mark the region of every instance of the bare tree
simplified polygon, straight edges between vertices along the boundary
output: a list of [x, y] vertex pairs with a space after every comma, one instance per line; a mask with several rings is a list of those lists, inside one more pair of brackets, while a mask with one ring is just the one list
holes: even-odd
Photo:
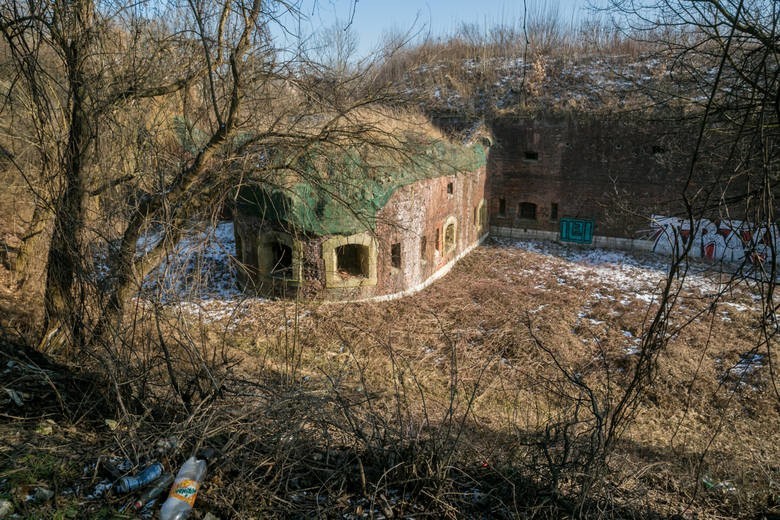
[[324, 28], [316, 34], [312, 50], [314, 61], [323, 64], [330, 73], [343, 76], [348, 73], [350, 68], [356, 66], [358, 43], [358, 37], [350, 23], [338, 20], [331, 26]]
[[[325, 85], [311, 76], [319, 67], [300, 67], [302, 57], [275, 50], [268, 26], [295, 8], [283, 2], [150, 2], [104, 5], [88, 0], [65, 2], [9, 2], [0, 8], [0, 27], [9, 57], [7, 65], [13, 74], [13, 85], [6, 93], [17, 105], [6, 104], [3, 114], [10, 121], [10, 111], [23, 104], [24, 110], [14, 114], [26, 131], [20, 139], [8, 134], [2, 145], [31, 157], [20, 169], [42, 211], [39, 219], [52, 233], [35, 232], [49, 239], [45, 278], [46, 326], [41, 345], [52, 349], [64, 344], [79, 346], [120, 337], [124, 304], [132, 297], [145, 275], [156, 266], [196, 217], [209, 214], [246, 173], [276, 169], [268, 164], [269, 149], [302, 150], [316, 142], [360, 139], [367, 123], [350, 117], [351, 111], [382, 98], [359, 77], [345, 73]], [[142, 251], [138, 247], [140, 237], [155, 234]], [[107, 258], [105, 268], [95, 256]], [[358, 72], [366, 76], [372, 74], [370, 68]]]
[[[681, 197], [691, 229], [696, 230], [702, 218], [745, 221], [747, 235], [761, 233], [764, 238], [758, 243], [744, 235], [745, 255], [742, 272], [749, 271], [761, 280], [756, 286], [763, 304], [761, 325], [756, 337], [755, 349], [764, 353], [769, 361], [773, 393], [780, 398], [771, 360], [776, 356], [778, 327], [775, 291], [777, 278], [776, 202], [774, 193], [780, 180], [780, 155], [778, 125], [780, 121], [780, 56], [777, 35], [780, 28], [780, 5], [772, 1], [730, 0], [685, 1], [681, 0], [613, 0], [610, 4], [612, 12], [623, 26], [630, 25], [635, 37], [653, 40], [671, 66], [678, 87], [672, 95], [691, 109], [697, 132], [693, 149], [684, 151], [688, 157], [686, 181]], [[674, 293], [666, 292], [648, 338], [656, 331], [669, 328], [670, 305], [674, 305]], [[685, 261], [693, 244], [689, 241], [679, 252], [670, 274], [684, 273]], [[637, 375], [640, 380], [650, 378], [654, 349], [647, 349], [649, 358], [645, 376]], [[735, 276], [730, 283], [743, 283], [743, 279]]]
[[[90, 269], [85, 252], [90, 200], [108, 189], [138, 179], [140, 171], [106, 171], [101, 168], [101, 153], [125, 153], [129, 151], [101, 147], [137, 102], [177, 92], [204, 75], [208, 66], [198, 54], [171, 67], [178, 57], [168, 52], [175, 46], [180, 53], [193, 43], [183, 32], [175, 34], [144, 20], [140, 6], [110, 10], [87, 0], [52, 4], [45, 2], [13, 2], [4, 6], [0, 15], [0, 26], [13, 59], [17, 96], [29, 103], [29, 117], [36, 139], [39, 170], [23, 172], [42, 193], [40, 197], [50, 213], [52, 229], [46, 264], [45, 303], [48, 332], [63, 331], [77, 344], [84, 340], [86, 288], [81, 282]], [[239, 42], [248, 47], [248, 32]], [[235, 50], [244, 51], [238, 43]]]

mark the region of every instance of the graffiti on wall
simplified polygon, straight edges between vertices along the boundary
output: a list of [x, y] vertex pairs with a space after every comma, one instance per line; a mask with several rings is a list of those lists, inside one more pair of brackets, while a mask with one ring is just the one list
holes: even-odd
[[691, 221], [683, 218], [655, 215], [651, 216], [651, 227], [642, 238], [653, 241], [653, 252], [677, 255], [692, 241], [690, 252], [692, 256], [702, 257], [714, 261], [741, 263], [745, 261], [755, 264], [762, 264], [772, 257], [772, 253], [780, 243], [777, 226], [757, 226], [749, 222], [727, 219], [710, 220], [704, 219]]

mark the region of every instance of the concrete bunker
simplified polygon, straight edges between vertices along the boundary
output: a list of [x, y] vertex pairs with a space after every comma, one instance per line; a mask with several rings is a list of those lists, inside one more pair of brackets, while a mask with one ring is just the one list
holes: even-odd
[[[236, 236], [243, 254], [238, 259], [246, 265], [238, 270], [247, 287], [261, 294], [312, 297], [328, 299], [357, 299], [404, 293], [420, 286], [485, 235], [487, 225], [460, 227], [458, 223], [485, 216], [486, 150], [481, 144], [455, 144], [441, 137], [432, 138], [416, 129], [406, 131], [405, 148], [394, 154], [385, 147], [372, 148], [363, 143], [335, 148], [319, 143], [295, 160], [295, 168], [277, 167], [273, 185], [266, 184], [260, 174], [255, 182], [251, 179], [239, 190], [234, 217]], [[427, 237], [435, 238], [435, 250], [429, 246]], [[283, 160], [283, 152], [268, 155]]]

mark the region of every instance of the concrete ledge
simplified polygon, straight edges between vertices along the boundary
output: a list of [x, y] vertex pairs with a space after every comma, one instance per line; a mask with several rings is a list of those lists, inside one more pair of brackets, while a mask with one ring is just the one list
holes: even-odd
[[551, 241], [581, 247], [589, 247], [631, 251], [654, 252], [654, 243], [648, 240], [601, 236], [594, 236], [591, 244], [579, 244], [560, 241], [560, 234], [557, 232], [519, 228], [492, 226], [490, 232], [492, 236], [522, 240], [538, 240]]

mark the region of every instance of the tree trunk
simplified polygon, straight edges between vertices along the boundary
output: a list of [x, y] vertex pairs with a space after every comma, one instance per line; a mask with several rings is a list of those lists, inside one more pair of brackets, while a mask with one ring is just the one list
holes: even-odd
[[93, 7], [89, 0], [73, 3], [73, 25], [67, 39], [60, 42], [66, 61], [70, 99], [70, 111], [68, 123], [68, 142], [62, 162], [64, 188], [54, 206], [54, 227], [48, 257], [44, 300], [46, 321], [46, 332], [43, 340], [49, 344], [41, 346], [47, 350], [55, 350], [67, 343], [77, 347], [83, 345], [84, 331], [83, 295], [78, 279], [82, 254], [81, 240], [85, 226], [86, 164], [87, 149], [92, 140], [89, 115], [87, 111], [87, 84], [84, 70], [89, 41], [89, 24]]

